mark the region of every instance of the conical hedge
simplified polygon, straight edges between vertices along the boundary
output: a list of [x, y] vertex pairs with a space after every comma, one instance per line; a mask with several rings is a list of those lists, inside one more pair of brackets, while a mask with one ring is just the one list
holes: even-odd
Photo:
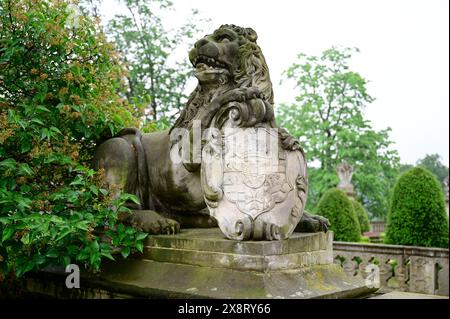
[[361, 232], [358, 220], [352, 204], [350, 200], [345, 193], [338, 189], [334, 188], [324, 193], [318, 204], [317, 211], [318, 215], [328, 218], [331, 224], [331, 229], [334, 233], [334, 240], [338, 241], [357, 242], [359, 241]]
[[370, 231], [370, 225], [368, 215], [366, 211], [361, 203], [353, 199], [351, 199], [352, 205], [353, 203], [353, 208], [356, 214], [359, 224], [361, 232], [361, 234]]
[[401, 175], [394, 188], [392, 197], [390, 210], [388, 216], [386, 236], [386, 243], [393, 244], [432, 247], [448, 247], [448, 218], [446, 213], [444, 195], [438, 181], [430, 172], [423, 168], [419, 167], [415, 167]]

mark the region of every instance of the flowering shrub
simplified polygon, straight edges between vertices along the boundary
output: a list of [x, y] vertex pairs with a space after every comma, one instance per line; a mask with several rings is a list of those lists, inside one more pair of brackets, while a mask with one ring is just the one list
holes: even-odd
[[118, 61], [117, 54], [93, 21], [76, 13], [65, 1], [35, 0], [6, 0], [0, 2], [0, 282], [8, 274], [19, 277], [29, 271], [36, 270], [50, 264], [78, 263], [92, 269], [99, 269], [103, 258], [113, 259], [113, 251], [118, 250], [126, 258], [134, 248], [142, 252], [145, 235], [118, 222], [117, 214], [129, 211], [123, 204], [127, 201], [138, 201], [134, 196], [125, 194], [119, 198], [112, 198], [111, 191], [103, 187], [101, 173], [93, 171], [89, 166], [96, 143], [99, 139], [112, 135], [125, 126], [137, 126], [133, 116], [136, 112], [119, 94], [124, 71]]

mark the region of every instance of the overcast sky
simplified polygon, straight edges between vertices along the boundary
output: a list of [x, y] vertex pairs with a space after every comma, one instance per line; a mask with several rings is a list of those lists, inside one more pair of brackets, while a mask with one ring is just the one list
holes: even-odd
[[[175, 27], [188, 18], [192, 8], [198, 8], [200, 17], [209, 18], [210, 22], [199, 25], [207, 34], [222, 24], [233, 24], [253, 28], [258, 34], [258, 43], [262, 49], [269, 67], [274, 88], [275, 103], [292, 102], [296, 92], [292, 86], [279, 84], [282, 72], [294, 62], [298, 53], [317, 54], [334, 45], [358, 47], [361, 51], [352, 58], [352, 68], [370, 81], [368, 91], [376, 100], [366, 108], [366, 115], [375, 129], [392, 128], [391, 137], [403, 163], [414, 163], [426, 154], [439, 153], [443, 158], [445, 165], [449, 164], [449, 0], [258, 0], [172, 0], [177, 11], [164, 19], [165, 26]], [[102, 10], [106, 19], [119, 10], [112, 0], [104, 0]]]

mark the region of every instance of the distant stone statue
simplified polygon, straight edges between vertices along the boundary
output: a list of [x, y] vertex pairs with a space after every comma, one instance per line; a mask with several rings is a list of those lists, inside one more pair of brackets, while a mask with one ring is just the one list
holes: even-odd
[[140, 199], [140, 204], [133, 207], [134, 213], [125, 220], [136, 228], [154, 234], [179, 232], [180, 226], [193, 227], [218, 226], [227, 238], [239, 240], [275, 240], [288, 238], [299, 222], [313, 231], [326, 231], [328, 226], [326, 219], [304, 213], [307, 191], [306, 161], [302, 149], [294, 138], [276, 125], [273, 107], [273, 93], [268, 68], [261, 50], [256, 41], [258, 36], [254, 30], [233, 25], [225, 25], [197, 41], [188, 56], [195, 69], [198, 85], [190, 97], [185, 108], [170, 130], [142, 135], [136, 128], [126, 129], [97, 148], [94, 163], [95, 168], [105, 170], [105, 182], [116, 190], [116, 197], [122, 192], [134, 194]]
[[337, 173], [340, 180], [338, 185], [336, 187], [342, 190], [349, 196], [353, 197], [355, 194], [354, 186], [352, 185], [351, 180], [354, 171], [353, 166], [344, 161], [345, 162], [343, 162], [337, 166]]

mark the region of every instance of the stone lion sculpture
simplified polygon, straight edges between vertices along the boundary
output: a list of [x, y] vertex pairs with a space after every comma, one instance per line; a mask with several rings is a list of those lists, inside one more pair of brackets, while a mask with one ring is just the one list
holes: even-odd
[[[212, 33], [197, 41], [189, 54], [189, 59], [194, 67], [198, 85], [189, 98], [186, 106], [170, 130], [153, 133], [141, 134], [138, 129], [130, 128], [124, 129], [115, 137], [108, 140], [97, 147], [94, 159], [94, 169], [104, 169], [106, 183], [118, 193], [124, 192], [136, 195], [140, 201], [139, 205], [129, 204], [133, 211], [131, 215], [123, 216], [124, 221], [141, 230], [153, 234], [177, 233], [181, 227], [217, 227], [217, 222], [209, 213], [205, 200], [205, 192], [202, 187], [201, 174], [201, 160], [194, 161], [191, 153], [190, 161], [174, 162], [170, 157], [181, 152], [182, 142], [180, 138], [174, 138], [173, 133], [181, 129], [192, 133], [195, 123], [200, 123], [200, 130], [206, 130], [225, 106], [234, 103], [246, 104], [253, 113], [241, 115], [247, 127], [262, 125], [277, 128], [273, 110], [273, 92], [267, 65], [261, 49], [256, 43], [257, 35], [254, 30], [233, 25], [223, 25]], [[310, 215], [305, 212], [301, 217], [298, 229], [302, 231], [327, 231], [328, 221], [322, 217]], [[304, 160], [303, 152], [297, 141], [284, 130], [278, 129], [282, 149], [299, 151]], [[302, 199], [306, 200], [306, 183], [303, 190]]]

